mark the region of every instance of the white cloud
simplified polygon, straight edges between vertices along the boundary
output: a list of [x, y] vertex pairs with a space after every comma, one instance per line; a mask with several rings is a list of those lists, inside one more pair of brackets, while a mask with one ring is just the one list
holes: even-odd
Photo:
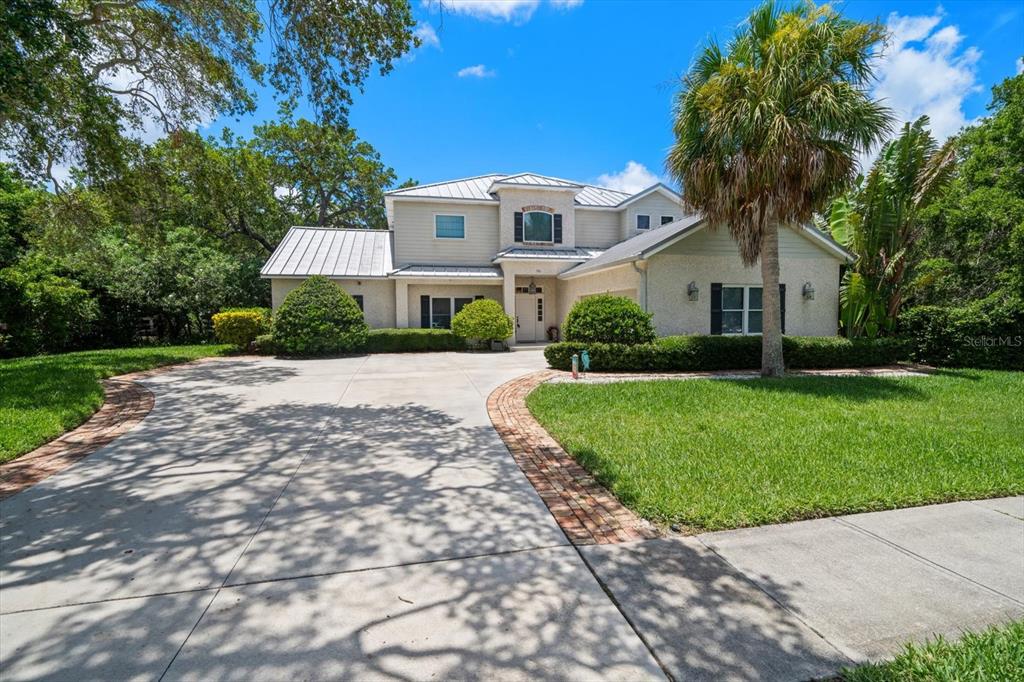
[[933, 135], [941, 142], [969, 123], [963, 109], [964, 100], [970, 95], [981, 90], [977, 77], [977, 65], [982, 53], [973, 46], [963, 47], [964, 36], [956, 25], [940, 26], [945, 16], [939, 7], [934, 14], [925, 16], [903, 16], [893, 13], [888, 17], [887, 26], [891, 34], [890, 43], [875, 69], [879, 80], [873, 93], [893, 109], [899, 123], [913, 120], [922, 115], [929, 115]]
[[[530, 19], [539, 4], [539, 0], [441, 0], [442, 9], [457, 14], [462, 14], [479, 19], [520, 23], [524, 23]], [[425, 0], [427, 4], [431, 0]]]
[[422, 47], [432, 47], [440, 49], [441, 45], [438, 35], [432, 25], [428, 23], [419, 23], [413, 33], [413, 35], [421, 40]]
[[1024, 74], [1024, 57], [1020, 57], [1022, 58], [1018, 58], [1016, 66], [1016, 72], [1019, 76], [1019, 74]]
[[554, 8], [562, 10], [570, 10], [582, 5], [584, 0], [549, 0]]
[[659, 177], [642, 164], [630, 159], [622, 171], [615, 173], [608, 173], [600, 175], [597, 180], [597, 185], [629, 193], [636, 193], [662, 181]]
[[457, 72], [457, 76], [461, 78], [469, 77], [480, 78], [488, 78], [496, 76], [496, 71], [488, 69], [482, 64], [472, 66], [464, 67]]

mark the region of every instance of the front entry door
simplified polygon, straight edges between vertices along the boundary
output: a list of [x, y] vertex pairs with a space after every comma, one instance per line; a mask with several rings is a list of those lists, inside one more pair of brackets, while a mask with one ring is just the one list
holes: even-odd
[[544, 303], [542, 291], [534, 294], [526, 293], [516, 293], [516, 341], [521, 342], [532, 342], [541, 341], [545, 339], [544, 320]]

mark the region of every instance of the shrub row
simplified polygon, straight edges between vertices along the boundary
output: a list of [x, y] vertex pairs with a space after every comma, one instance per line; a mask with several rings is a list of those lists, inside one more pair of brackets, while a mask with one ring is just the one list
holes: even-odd
[[465, 350], [467, 340], [446, 329], [401, 328], [403, 329], [373, 329], [369, 331], [363, 350], [369, 353], [390, 353]]
[[[613, 372], [743, 370], [761, 368], [761, 338], [754, 336], [674, 336], [660, 338], [652, 343], [636, 344], [562, 342], [546, 346], [544, 353], [550, 367], [562, 370], [571, 370], [571, 355], [587, 350], [591, 359], [590, 369], [594, 371]], [[837, 337], [783, 337], [785, 364], [792, 368], [831, 368], [888, 365], [907, 357], [906, 343], [897, 339], [848, 339]]]
[[906, 310], [899, 319], [899, 330], [911, 343], [911, 359], [922, 363], [944, 366], [1024, 370], [1024, 303], [1019, 298], [995, 296], [960, 307], [922, 306]]

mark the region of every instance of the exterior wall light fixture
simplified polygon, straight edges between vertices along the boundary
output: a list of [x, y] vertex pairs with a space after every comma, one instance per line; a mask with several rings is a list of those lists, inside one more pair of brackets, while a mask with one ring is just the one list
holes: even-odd
[[695, 281], [691, 281], [687, 286], [687, 296], [689, 301], [697, 301], [699, 296], [699, 288]]
[[814, 300], [815, 296], [815, 290], [811, 282], [808, 281], [803, 285], [802, 290], [802, 295], [805, 300]]

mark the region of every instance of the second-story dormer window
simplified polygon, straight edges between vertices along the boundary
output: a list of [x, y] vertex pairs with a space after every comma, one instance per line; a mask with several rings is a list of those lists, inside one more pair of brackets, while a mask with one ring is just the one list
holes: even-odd
[[529, 242], [553, 242], [553, 215], [546, 212], [533, 211], [524, 213], [524, 241]]
[[562, 244], [562, 215], [548, 210], [525, 210], [514, 212], [514, 241], [521, 243]]

